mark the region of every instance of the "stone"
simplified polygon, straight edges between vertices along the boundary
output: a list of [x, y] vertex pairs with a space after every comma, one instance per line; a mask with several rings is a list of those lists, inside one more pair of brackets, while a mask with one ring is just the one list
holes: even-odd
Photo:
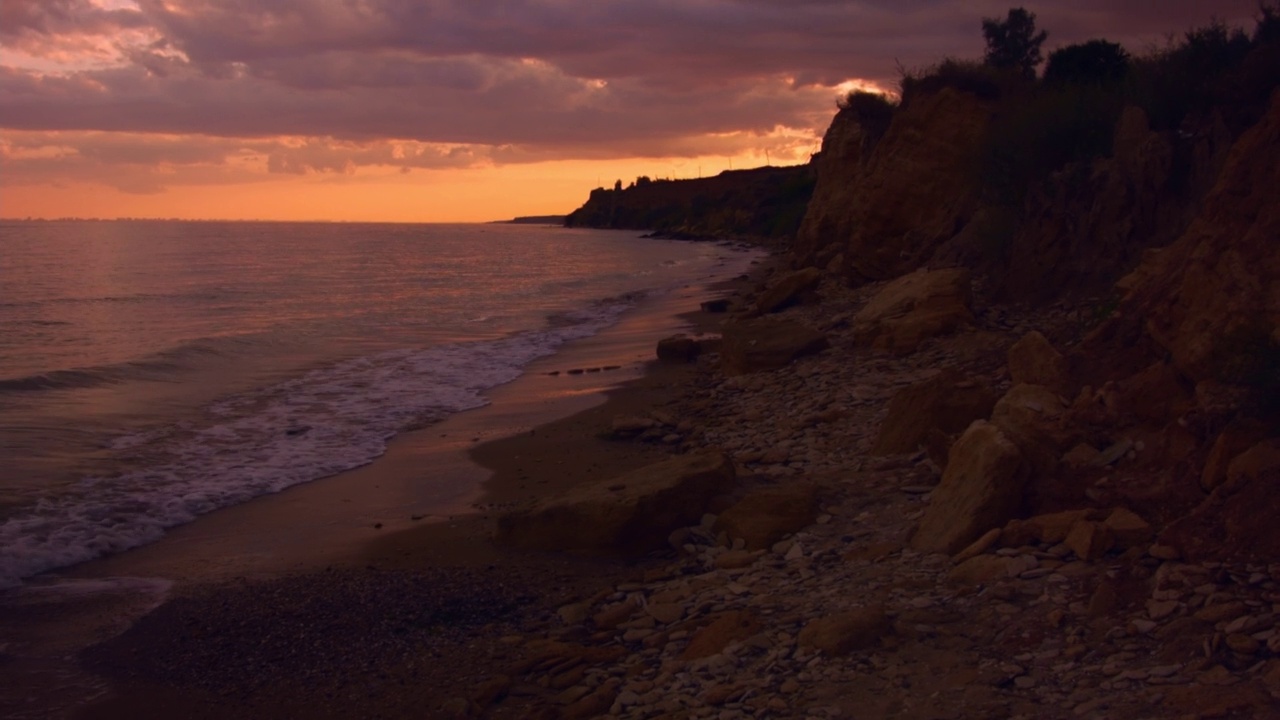
[[730, 304], [729, 298], [718, 298], [700, 303], [700, 308], [703, 312], [710, 313], [724, 313], [728, 311]]
[[986, 384], [967, 377], [951, 369], [946, 369], [931, 378], [903, 389], [892, 398], [871, 454], [876, 455], [888, 455], [915, 451], [929, 433], [936, 430], [951, 435], [962, 433], [973, 421], [989, 417], [996, 402], [994, 392]]
[[613, 630], [636, 614], [640, 607], [633, 602], [627, 601], [608, 606], [592, 616], [592, 620], [596, 627], [603, 630]]
[[839, 612], [812, 620], [801, 630], [797, 640], [800, 647], [818, 649], [831, 656], [840, 656], [871, 647], [891, 631], [891, 624], [883, 609], [878, 605]]
[[1022, 452], [1034, 476], [1047, 478], [1055, 475], [1063, 449], [1074, 444], [1074, 434], [1064, 426], [1065, 405], [1057, 394], [1044, 386], [1021, 384], [1012, 387], [996, 404], [992, 411], [991, 420]]
[[921, 269], [903, 276], [885, 285], [853, 319], [854, 341], [874, 348], [902, 354], [912, 353], [927, 339], [954, 331], [961, 327], [972, 323], [971, 300], [971, 275], [966, 269], [926, 270]]
[[822, 271], [813, 267], [808, 267], [789, 274], [780, 279], [762, 292], [756, 303], [756, 313], [761, 314], [775, 313], [799, 302], [812, 293], [819, 283], [823, 275]]
[[767, 549], [786, 535], [799, 531], [812, 523], [818, 514], [818, 492], [816, 484], [805, 482], [794, 482], [786, 484], [764, 487], [750, 491], [740, 500], [717, 517], [713, 530], [718, 533], [723, 532], [731, 539], [743, 539], [746, 550], [758, 550]]
[[729, 550], [717, 556], [714, 561], [716, 567], [722, 569], [736, 569], [748, 567], [754, 563], [760, 555], [758, 553], [747, 550]]
[[949, 571], [947, 577], [950, 582], [965, 585], [977, 585], [1007, 577], [1010, 564], [1010, 558], [996, 555], [985, 554], [968, 558]]
[[1110, 530], [1114, 538], [1116, 545], [1123, 549], [1139, 546], [1150, 542], [1154, 536], [1154, 532], [1149, 523], [1135, 513], [1125, 508], [1115, 508], [1107, 517], [1104, 523]]
[[679, 657], [683, 660], [693, 660], [718, 654], [726, 648], [730, 643], [746, 639], [757, 633], [762, 628], [759, 620], [751, 611], [741, 610], [722, 612], [713, 618], [711, 622], [694, 633], [689, 644], [681, 653]]
[[1079, 520], [1072, 525], [1064, 542], [1081, 560], [1092, 561], [1099, 559], [1115, 546], [1115, 538], [1110, 528], [1106, 524], [1085, 520]]
[[1206, 606], [1194, 614], [1195, 618], [1204, 622], [1215, 623], [1233, 620], [1242, 616], [1247, 612], [1248, 608], [1242, 601], [1230, 601]]
[[919, 527], [912, 538], [911, 545], [915, 550], [954, 554], [994, 527], [1001, 527], [1016, 513], [1021, 503], [1025, 479], [1022, 455], [997, 427], [984, 421], [977, 421], [970, 426], [952, 448], [942, 480], [934, 491]]
[[660, 361], [672, 363], [689, 363], [696, 360], [700, 352], [701, 348], [695, 339], [683, 334], [678, 334], [663, 339], [658, 342], [656, 350], [657, 357]]
[[649, 616], [654, 618], [657, 622], [665, 625], [677, 622], [684, 618], [685, 614], [685, 609], [683, 605], [678, 603], [661, 603], [657, 604], [651, 603], [645, 606], [645, 611]]
[[697, 523], [713, 498], [728, 491], [735, 483], [735, 470], [727, 456], [717, 451], [688, 454], [647, 466], [613, 479], [580, 485], [561, 495], [547, 499], [528, 509], [511, 512], [498, 517], [495, 539], [504, 545], [543, 550], [565, 550], [590, 554], [613, 554], [634, 555], [662, 548], [673, 529]]
[[1031, 331], [1009, 349], [1007, 356], [1010, 377], [1014, 384], [1026, 384], [1043, 386], [1060, 393], [1067, 391], [1068, 379], [1068, 365], [1063, 355], [1057, 351], [1039, 331]]
[[1255, 559], [1270, 563], [1280, 556], [1280, 526], [1275, 523], [1271, 513], [1259, 512], [1259, 508], [1275, 507], [1276, 487], [1280, 485], [1280, 439], [1258, 443], [1232, 460], [1228, 467], [1226, 480], [1189, 514], [1171, 523], [1160, 536], [1160, 542], [1174, 546], [1188, 559], [1194, 561], [1216, 558]]
[[1248, 635], [1237, 633], [1227, 635], [1225, 639], [1226, 645], [1234, 652], [1244, 655], [1253, 655], [1257, 653], [1261, 647], [1260, 642]]
[[1061, 462], [1068, 467], [1076, 469], [1093, 466], [1096, 462], [1101, 452], [1089, 444], [1080, 443], [1063, 455]]
[[1023, 520], [1013, 520], [1005, 527], [1001, 537], [1001, 544], [1007, 547], [1020, 547], [1036, 543], [1042, 543], [1053, 545], [1063, 542], [1076, 522], [1089, 516], [1089, 510], [1069, 510], [1053, 513], [1042, 514]]
[[820, 352], [830, 346], [825, 334], [797, 322], [779, 318], [768, 317], [751, 320], [734, 322], [724, 325], [721, 352], [722, 367], [726, 375], [732, 376], [779, 369], [800, 358]]

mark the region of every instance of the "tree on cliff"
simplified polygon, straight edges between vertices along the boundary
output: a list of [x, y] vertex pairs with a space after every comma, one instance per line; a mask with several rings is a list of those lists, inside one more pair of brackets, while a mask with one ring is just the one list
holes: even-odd
[[1036, 31], [1035, 14], [1020, 7], [1009, 9], [1006, 19], [984, 18], [982, 22], [982, 30], [987, 46], [983, 63], [992, 67], [1017, 71], [1028, 77], [1034, 77], [1038, 65], [1042, 62], [1041, 47], [1048, 34], [1044, 31]]

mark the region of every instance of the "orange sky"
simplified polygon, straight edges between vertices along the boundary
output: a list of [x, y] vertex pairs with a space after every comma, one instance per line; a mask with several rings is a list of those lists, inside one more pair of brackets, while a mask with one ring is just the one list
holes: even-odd
[[[584, 202], [592, 188], [639, 176], [689, 178], [735, 168], [803, 163], [817, 150], [838, 98], [854, 86], [894, 89], [901, 68], [922, 68], [944, 57], [980, 57], [982, 18], [1004, 16], [1007, 0], [609, 0], [4, 0], [0, 5], [0, 217], [125, 217], [406, 221], [481, 221], [567, 212]], [[1049, 36], [1045, 52], [1069, 43], [1103, 36], [1139, 53], [1213, 17], [1249, 27], [1257, 0], [1077, 0], [1029, 6]]]

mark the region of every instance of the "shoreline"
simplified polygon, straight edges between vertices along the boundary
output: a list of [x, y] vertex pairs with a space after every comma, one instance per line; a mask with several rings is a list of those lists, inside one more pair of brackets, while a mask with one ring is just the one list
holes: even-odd
[[[573, 343], [531, 364], [518, 380], [487, 392], [491, 404], [393, 439], [386, 454], [369, 465], [218, 511], [175, 529], [158, 542], [54, 574], [81, 582], [117, 577], [168, 578], [175, 582], [160, 610], [201, 596], [212, 602], [236, 589], [272, 582], [297, 583], [321, 573], [336, 572], [354, 578], [383, 570], [417, 575], [490, 573], [496, 564], [538, 586], [548, 577], [599, 578], [602, 567], [578, 568], [575, 560], [547, 559], [533, 574], [511, 567], [525, 562], [508, 559], [487, 541], [489, 517], [480, 505], [508, 505], [544, 495], [567, 475], [552, 466], [522, 470], [506, 460], [511, 451], [489, 449], [508, 441], [528, 454], [546, 445], [541, 429], [549, 424], [575, 425], [575, 418], [620, 401], [642, 406], [667, 374], [650, 362], [657, 339], [691, 324], [689, 308], [716, 291], [709, 281], [683, 287], [649, 301], [600, 334]], [[143, 705], [112, 705], [142, 690], [147, 704], [173, 701], [173, 713], [193, 712], [190, 701], [146, 682], [114, 677], [111, 684], [119, 690], [80, 711], [87, 717], [125, 717]], [[620, 454], [609, 448], [596, 450], [595, 472], [641, 465], [661, 455], [659, 449]], [[352, 514], [349, 495], [363, 486], [376, 485], [377, 503], [361, 497], [362, 511]], [[420, 480], [425, 466], [451, 482], [429, 489]], [[151, 600], [120, 611], [142, 617], [157, 603]], [[569, 369], [621, 366], [607, 372], [566, 373]], [[531, 474], [546, 480], [524, 489], [521, 477]], [[447, 504], [448, 512], [426, 513], [418, 509]], [[562, 452], [561, 446], [546, 446], [543, 460]], [[276, 538], [263, 550], [264, 531]], [[444, 585], [465, 585], [472, 580], [446, 580]], [[83, 634], [86, 619], [73, 618]], [[138, 634], [137, 622], [125, 636]]]

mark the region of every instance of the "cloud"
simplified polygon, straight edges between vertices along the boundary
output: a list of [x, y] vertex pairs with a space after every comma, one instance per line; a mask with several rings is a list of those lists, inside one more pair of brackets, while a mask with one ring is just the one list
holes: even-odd
[[[831, 118], [838, 85], [854, 80], [892, 88], [900, 66], [920, 67], [945, 56], [976, 57], [981, 51], [980, 18], [1005, 14], [1007, 1], [918, 0], [392, 0], [4, 0], [0, 13], [0, 128], [22, 144], [38, 137], [66, 153], [24, 156], [18, 175], [54, 178], [56, 167], [123, 185], [123, 176], [151, 177], [157, 185], [203, 178], [211, 183], [269, 173], [346, 175], [364, 168], [456, 168], [574, 158], [679, 157], [767, 150], [801, 162]], [[1136, 49], [1210, 18], [1200, 0], [1078, 0], [1041, 9], [1038, 24], [1050, 31], [1049, 48], [1102, 35]], [[1219, 0], [1211, 11], [1230, 21], [1244, 21], [1256, 9], [1255, 0]], [[127, 167], [116, 180], [102, 168]]]

